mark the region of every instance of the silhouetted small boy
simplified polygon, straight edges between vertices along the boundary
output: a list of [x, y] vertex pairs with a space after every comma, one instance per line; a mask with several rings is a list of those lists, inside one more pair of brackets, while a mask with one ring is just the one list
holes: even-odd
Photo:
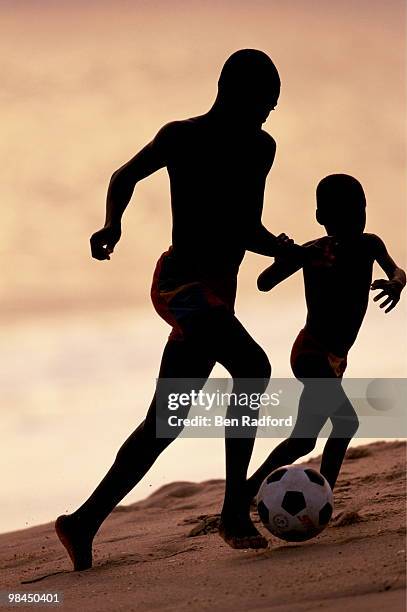
[[[319, 255], [305, 263], [303, 268], [307, 313], [306, 323], [294, 342], [291, 354], [291, 364], [294, 375], [305, 384], [300, 400], [297, 420], [291, 436], [275, 448], [265, 462], [249, 480], [249, 492], [255, 495], [263, 479], [276, 468], [291, 463], [312, 451], [315, 446], [318, 435], [328, 418], [332, 421], [332, 431], [325, 445], [321, 463], [321, 472], [334, 488], [347, 447], [359, 425], [357, 416], [342, 387], [341, 380], [347, 365], [347, 356], [359, 332], [368, 304], [369, 290], [382, 290], [373, 301], [384, 299], [380, 305], [387, 313], [394, 308], [406, 283], [406, 276], [389, 255], [383, 241], [377, 235], [364, 233], [366, 218], [366, 201], [362, 185], [354, 178], [345, 174], [333, 174], [321, 180], [316, 190], [317, 202], [316, 219], [325, 228], [328, 235], [305, 244], [319, 246]], [[300, 264], [280, 257], [257, 278], [260, 291], [268, 291], [300, 269]], [[376, 260], [388, 277], [388, 280], [377, 280], [372, 284], [372, 268]], [[319, 379], [332, 379], [325, 383]]]

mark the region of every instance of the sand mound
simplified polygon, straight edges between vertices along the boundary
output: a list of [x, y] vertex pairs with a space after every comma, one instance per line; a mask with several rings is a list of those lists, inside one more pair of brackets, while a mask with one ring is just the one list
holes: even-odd
[[368, 447], [364, 446], [362, 447], [356, 447], [350, 448], [347, 450], [346, 457], [347, 460], [353, 460], [365, 457], [371, 455], [371, 451]]
[[[170, 611], [191, 612], [207, 610], [222, 612], [233, 610], [237, 612], [274, 610], [278, 612], [296, 612], [322, 610], [337, 612], [345, 607], [350, 612], [363, 610], [397, 612], [405, 609], [405, 533], [406, 515], [405, 482], [406, 446], [403, 441], [360, 446], [357, 454], [346, 458], [335, 492], [335, 519], [319, 536], [302, 544], [289, 544], [271, 537], [271, 548], [261, 552], [231, 550], [216, 533], [225, 482], [219, 479], [200, 483], [178, 482], [165, 485], [144, 500], [128, 506], [119, 506], [103, 524], [94, 541], [94, 568], [81, 572], [73, 572], [65, 551], [56, 537], [52, 523], [0, 536], [0, 577], [3, 590], [64, 592], [64, 612], [88, 609], [106, 612], [113, 610]], [[311, 462], [318, 468], [318, 458]]]

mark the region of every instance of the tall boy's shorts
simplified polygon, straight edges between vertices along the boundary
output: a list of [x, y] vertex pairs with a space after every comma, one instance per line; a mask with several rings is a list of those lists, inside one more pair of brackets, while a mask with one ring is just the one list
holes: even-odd
[[233, 275], [219, 276], [209, 276], [197, 275], [185, 270], [174, 255], [172, 246], [162, 254], [158, 261], [154, 272], [151, 289], [151, 297], [155, 310], [173, 329], [169, 336], [169, 340], [180, 340], [184, 339], [183, 322], [194, 313], [202, 313], [213, 308], [224, 307], [233, 314], [236, 291], [236, 279]]
[[297, 365], [300, 358], [302, 359], [308, 356], [317, 356], [325, 360], [328, 366], [337, 378], [342, 378], [347, 366], [347, 356], [338, 356], [328, 350], [317, 340], [310, 333], [305, 327], [299, 333], [292, 348], [290, 361], [293, 372], [297, 377], [298, 367]]

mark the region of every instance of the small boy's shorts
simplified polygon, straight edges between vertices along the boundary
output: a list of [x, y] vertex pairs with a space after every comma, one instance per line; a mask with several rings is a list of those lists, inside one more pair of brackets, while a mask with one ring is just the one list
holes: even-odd
[[314, 338], [306, 328], [304, 328], [299, 333], [292, 348], [290, 361], [293, 372], [297, 376], [298, 369], [297, 365], [300, 358], [302, 360], [307, 356], [317, 356], [325, 360], [328, 366], [332, 371], [335, 377], [342, 378], [347, 366], [347, 356], [338, 356], [333, 353], [328, 351], [319, 341]]

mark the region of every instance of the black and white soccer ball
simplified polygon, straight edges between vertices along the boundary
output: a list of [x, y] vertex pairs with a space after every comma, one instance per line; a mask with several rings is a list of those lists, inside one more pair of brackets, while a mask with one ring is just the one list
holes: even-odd
[[305, 541], [319, 534], [327, 525], [332, 515], [333, 509], [333, 493], [326, 479], [315, 469], [305, 466], [290, 465], [282, 467], [275, 470], [265, 479], [260, 488], [257, 497], [257, 507], [258, 513], [264, 525], [272, 534], [281, 539], [294, 542]]

